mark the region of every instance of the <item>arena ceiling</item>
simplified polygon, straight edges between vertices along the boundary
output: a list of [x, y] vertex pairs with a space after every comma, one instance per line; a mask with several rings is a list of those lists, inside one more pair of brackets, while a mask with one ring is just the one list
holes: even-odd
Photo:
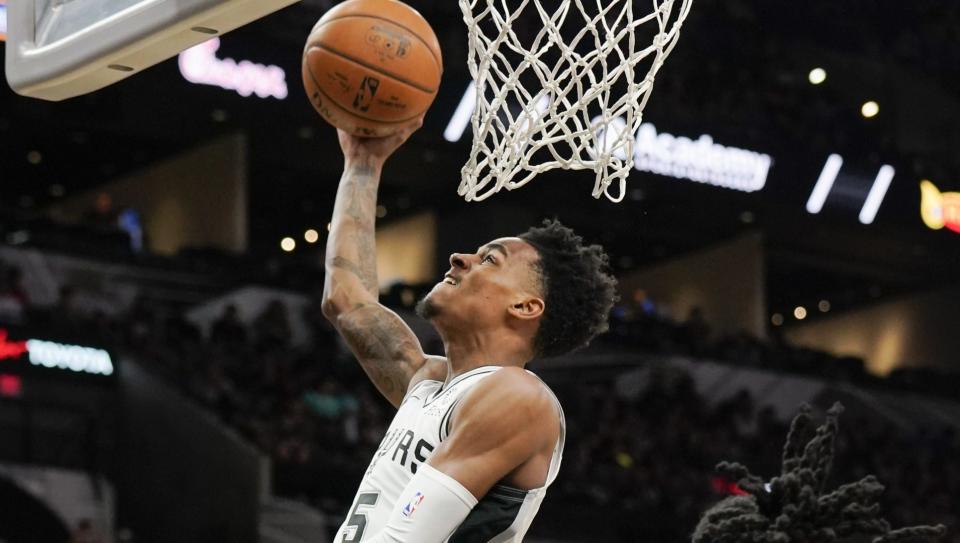
[[[830, 295], [859, 303], [881, 296], [944, 284], [960, 274], [960, 237], [950, 232], [928, 230], [920, 220], [918, 182], [929, 178], [946, 190], [960, 188], [960, 99], [957, 95], [960, 8], [931, 0], [891, 4], [877, 1], [796, 3], [783, 0], [700, 0], [694, 6], [679, 43], [661, 74], [644, 118], [660, 131], [694, 138], [707, 133], [718, 143], [772, 155], [773, 165], [764, 189], [749, 194], [641, 172], [631, 175], [629, 197], [620, 204], [591, 200], [592, 174], [561, 172], [542, 176], [527, 187], [480, 204], [465, 204], [456, 194], [460, 168], [469, 150], [466, 138], [453, 144], [441, 136], [469, 81], [465, 66], [466, 38], [456, 2], [411, 1], [436, 28], [444, 50], [445, 81], [424, 127], [389, 165], [382, 198], [391, 220], [423, 209], [481, 205], [496, 213], [511, 205], [532, 206], [538, 215], [559, 217], [610, 248], [616, 268], [626, 270], [709, 245], [749, 230], [761, 230], [768, 241], [771, 309]], [[173, 59], [94, 94], [56, 104], [27, 99], [0, 87], [0, 206], [27, 215], [64, 196], [84, 191], [225, 133], [246, 132], [250, 142], [251, 242], [255, 252], [276, 253], [280, 237], [326, 223], [340, 170], [335, 133], [315, 115], [300, 86], [298, 68], [303, 39], [330, 2], [307, 0], [223, 37], [219, 55], [284, 67], [291, 92], [286, 100], [251, 98], [185, 81]], [[820, 215], [809, 215], [804, 207], [828, 154], [844, 156], [843, 175]], [[897, 173], [874, 223], [863, 226], [856, 217], [880, 166], [893, 165]], [[868, 99], [880, 103], [879, 116], [863, 119], [859, 106]], [[823, 85], [810, 85], [808, 72], [822, 66], [828, 74]]]

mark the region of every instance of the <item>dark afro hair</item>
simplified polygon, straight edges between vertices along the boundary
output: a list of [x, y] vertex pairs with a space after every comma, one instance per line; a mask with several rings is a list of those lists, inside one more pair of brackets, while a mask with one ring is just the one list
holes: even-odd
[[727, 498], [706, 512], [701, 519], [692, 537], [692, 543], [833, 543], [858, 535], [870, 537], [873, 543], [915, 543], [939, 541], [947, 531], [943, 525], [910, 527], [895, 529], [880, 515], [879, 497], [884, 488], [873, 475], [868, 475], [859, 481], [843, 485], [830, 492], [827, 487], [833, 461], [835, 439], [839, 426], [838, 420], [843, 408], [838, 402], [828, 411], [825, 423], [814, 430], [810, 406], [804, 406], [792, 422], [782, 456], [782, 473], [767, 483], [739, 463], [721, 462], [717, 469], [736, 482], [746, 495]]
[[616, 280], [608, 272], [608, 257], [600, 245], [584, 245], [582, 238], [556, 220], [545, 220], [542, 227], [533, 227], [519, 237], [535, 248], [539, 254], [537, 266], [546, 307], [534, 343], [536, 355], [546, 357], [564, 354], [586, 346], [595, 337], [608, 329], [608, 315], [616, 299]]

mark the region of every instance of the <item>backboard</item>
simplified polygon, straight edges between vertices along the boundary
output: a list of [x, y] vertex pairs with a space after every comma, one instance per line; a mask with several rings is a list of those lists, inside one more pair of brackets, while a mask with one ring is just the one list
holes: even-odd
[[211, 38], [225, 33], [294, 3], [299, 0], [17, 0], [6, 5], [8, 43], [6, 47], [6, 76], [9, 84], [18, 94], [47, 100], [56, 101], [88, 93], [112, 84]]

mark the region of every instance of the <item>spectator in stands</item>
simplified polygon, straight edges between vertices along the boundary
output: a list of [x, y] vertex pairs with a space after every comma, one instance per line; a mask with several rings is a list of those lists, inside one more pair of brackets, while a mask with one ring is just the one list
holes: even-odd
[[97, 534], [90, 519], [81, 519], [72, 532], [70, 538], [70, 543], [103, 543], [103, 539]]
[[292, 332], [287, 307], [281, 299], [273, 299], [267, 306], [261, 314], [254, 320], [254, 328], [258, 345], [268, 347], [285, 347], [289, 345], [292, 337]]
[[213, 343], [218, 345], [225, 346], [241, 347], [245, 345], [247, 338], [246, 329], [239, 316], [239, 311], [236, 305], [232, 303], [225, 306], [219, 318], [212, 324], [210, 338]]
[[106, 192], [101, 192], [97, 194], [91, 207], [83, 216], [83, 223], [87, 226], [93, 229], [104, 232], [110, 232], [119, 230], [118, 219], [119, 213], [115, 207], [112, 196]]
[[16, 300], [25, 308], [29, 306], [30, 300], [23, 283], [23, 275], [21, 269], [15, 266], [11, 266], [5, 270], [5, 278], [0, 285], [0, 295], [8, 295]]
[[709, 325], [704, 317], [702, 309], [698, 306], [694, 306], [690, 310], [688, 318], [682, 327], [682, 333], [685, 344], [689, 346], [690, 354], [697, 356], [703, 356], [707, 354], [711, 332]]
[[21, 320], [23, 313], [29, 304], [29, 299], [22, 285], [22, 273], [18, 268], [14, 267], [4, 268], [0, 262], [0, 319], [10, 322], [17, 323]]

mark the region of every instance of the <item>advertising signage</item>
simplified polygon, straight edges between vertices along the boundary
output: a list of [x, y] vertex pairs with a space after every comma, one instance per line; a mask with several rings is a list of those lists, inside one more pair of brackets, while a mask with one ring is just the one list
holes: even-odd
[[954, 192], [941, 192], [931, 181], [925, 180], [921, 182], [921, 212], [922, 220], [928, 228], [935, 230], [946, 228], [960, 234], [960, 193]]
[[220, 38], [214, 38], [184, 51], [178, 56], [178, 63], [181, 74], [188, 81], [195, 84], [216, 86], [226, 90], [232, 90], [244, 97], [255, 95], [261, 98], [272, 97], [281, 101], [289, 95], [284, 69], [274, 65], [265, 65], [247, 60], [237, 61], [231, 58], [218, 58], [216, 54], [220, 47]]
[[111, 376], [115, 370], [113, 361], [109, 353], [103, 349], [30, 337], [16, 337], [9, 329], [0, 327], [0, 370], [14, 369], [17, 365], [37, 368], [43, 370], [102, 376]]

